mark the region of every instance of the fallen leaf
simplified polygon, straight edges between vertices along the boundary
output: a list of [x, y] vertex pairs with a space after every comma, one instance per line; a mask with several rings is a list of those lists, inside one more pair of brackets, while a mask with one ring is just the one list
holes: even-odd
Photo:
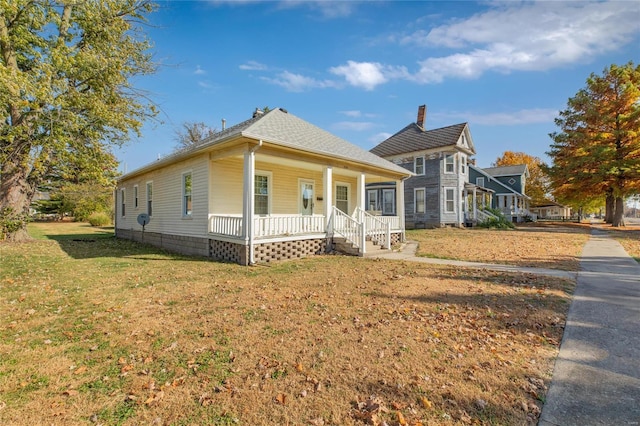
[[87, 367], [83, 365], [83, 366], [78, 367], [74, 372], [75, 375], [78, 375], [83, 373], [87, 371]]
[[282, 405], [285, 405], [286, 403], [286, 396], [284, 393], [280, 393], [274, 398], [275, 402], [276, 402]]
[[428, 399], [426, 397], [422, 396], [420, 399], [420, 401], [424, 408], [428, 409], [432, 408], [432, 402]]
[[403, 415], [400, 411], [398, 411], [396, 412], [399, 425], [404, 426], [408, 425], [407, 424], [407, 422], [405, 419]]

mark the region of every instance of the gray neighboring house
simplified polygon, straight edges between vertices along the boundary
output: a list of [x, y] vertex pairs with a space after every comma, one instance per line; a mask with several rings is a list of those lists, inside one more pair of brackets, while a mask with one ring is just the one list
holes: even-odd
[[[373, 148], [371, 152], [416, 174], [404, 181], [404, 199], [405, 225], [406, 229], [448, 226], [463, 226], [477, 221], [481, 210], [476, 208], [485, 197], [490, 195], [491, 191], [469, 183], [469, 170], [470, 158], [476, 153], [468, 124], [462, 123], [431, 130], [425, 130], [426, 105], [418, 107], [417, 120]], [[367, 210], [374, 214], [387, 215], [395, 215], [397, 208], [393, 201], [399, 198], [395, 195], [396, 185], [390, 182], [373, 184], [367, 186]]]
[[526, 181], [529, 176], [528, 166], [524, 165], [503, 166], [488, 168], [481, 168], [471, 165], [469, 169], [469, 180], [477, 186], [487, 188], [493, 191], [494, 193], [490, 207], [500, 210], [505, 216], [513, 222], [524, 222], [527, 217], [535, 219], [535, 215], [529, 209], [530, 201], [530, 197], [525, 194], [526, 188]]

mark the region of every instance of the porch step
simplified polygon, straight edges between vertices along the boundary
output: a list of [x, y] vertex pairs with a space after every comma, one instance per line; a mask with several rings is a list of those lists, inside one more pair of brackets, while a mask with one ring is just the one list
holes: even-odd
[[[348, 242], [345, 238], [339, 237], [333, 237], [333, 249], [338, 252], [349, 255], [356, 256], [361, 256], [359, 249], [350, 242]], [[379, 245], [376, 244], [369, 240], [366, 240], [366, 251], [365, 256], [380, 254], [380, 253], [387, 252], [387, 250]]]

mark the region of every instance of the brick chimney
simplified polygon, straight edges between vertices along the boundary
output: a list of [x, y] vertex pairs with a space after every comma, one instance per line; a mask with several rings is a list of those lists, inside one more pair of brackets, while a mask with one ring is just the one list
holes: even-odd
[[424, 126], [426, 117], [426, 105], [420, 105], [418, 109], [417, 119], [416, 123], [420, 128], [424, 130]]

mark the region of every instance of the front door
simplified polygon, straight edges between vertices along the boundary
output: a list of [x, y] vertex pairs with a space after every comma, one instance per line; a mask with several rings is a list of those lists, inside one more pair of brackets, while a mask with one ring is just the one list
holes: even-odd
[[313, 182], [307, 181], [300, 181], [300, 210], [302, 215], [313, 215], [314, 199], [314, 186]]

